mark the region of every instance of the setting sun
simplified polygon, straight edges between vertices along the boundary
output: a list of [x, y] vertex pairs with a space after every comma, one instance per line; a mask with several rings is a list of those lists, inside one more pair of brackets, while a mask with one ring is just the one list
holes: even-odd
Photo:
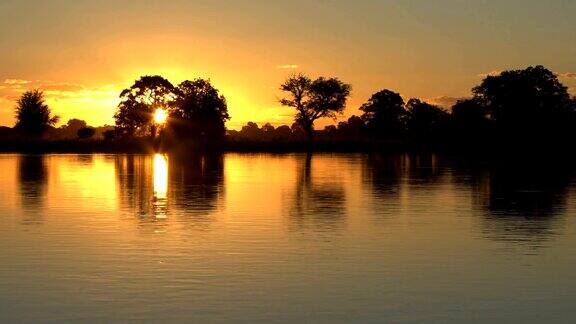
[[166, 122], [167, 118], [167, 114], [166, 110], [160, 108], [156, 110], [154, 114], [154, 119], [155, 123], [159, 124], [163, 124]]

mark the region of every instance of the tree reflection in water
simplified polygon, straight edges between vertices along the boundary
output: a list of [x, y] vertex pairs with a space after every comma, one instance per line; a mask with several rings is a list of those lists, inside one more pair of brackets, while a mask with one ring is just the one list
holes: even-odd
[[510, 241], [535, 246], [539, 246], [558, 233], [561, 216], [564, 212], [566, 207], [568, 188], [573, 174], [570, 168], [560, 164], [553, 165], [524, 163], [504, 163], [491, 168], [487, 175], [488, 179], [480, 182], [488, 186], [477, 188], [477, 194], [484, 198], [482, 205], [486, 212], [484, 219], [485, 235], [490, 238], [501, 241]]
[[341, 228], [344, 221], [346, 196], [342, 183], [333, 180], [327, 181], [326, 179], [318, 180], [313, 173], [312, 168], [312, 154], [308, 154], [300, 159], [296, 175], [296, 181], [295, 192], [291, 199], [291, 205], [288, 211], [290, 216], [292, 229], [297, 230], [305, 230], [310, 229], [317, 232], [323, 232], [332, 231]]
[[44, 206], [44, 202], [47, 193], [48, 177], [48, 170], [45, 156], [41, 155], [20, 155], [18, 159], [18, 181], [22, 208], [25, 216], [23, 222], [26, 224], [37, 224], [41, 223], [41, 217], [43, 213], [40, 211]]
[[156, 222], [162, 220], [167, 221], [171, 218], [203, 226], [213, 221], [211, 214], [218, 206], [224, 192], [223, 179], [223, 155], [172, 155], [156, 154], [152, 156], [126, 155], [116, 157], [116, 171], [118, 180], [121, 208], [126, 212], [136, 213], [142, 222]]

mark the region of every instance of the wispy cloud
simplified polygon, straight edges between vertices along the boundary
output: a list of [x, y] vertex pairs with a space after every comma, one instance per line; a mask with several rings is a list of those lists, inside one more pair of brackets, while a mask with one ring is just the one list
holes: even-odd
[[283, 65], [278, 65], [277, 68], [280, 69], [295, 69], [299, 68], [299, 65], [293, 64], [287, 64]]
[[100, 125], [110, 123], [111, 121], [112, 112], [117, 105], [119, 92], [127, 85], [119, 84], [89, 85], [67, 82], [61, 82], [46, 80], [37, 80], [31, 81], [20, 79], [6, 79], [4, 82], [0, 81], [0, 124], [13, 124], [12, 112], [18, 98], [26, 91], [37, 89], [44, 91], [47, 103], [54, 112], [62, 117], [62, 121], [72, 118], [78, 118], [83, 119], [94, 125]]
[[499, 75], [504, 71], [497, 70], [492, 71], [487, 73], [481, 73], [477, 75], [478, 77], [485, 78], [489, 76], [495, 76]]
[[563, 78], [576, 79], [576, 72], [567, 72], [563, 73], [559, 73], [558, 75]]
[[461, 100], [468, 99], [467, 97], [462, 97], [442, 96], [438, 96], [440, 97], [427, 98], [425, 101], [431, 104], [435, 105], [448, 109], [452, 107], [457, 101]]
[[31, 81], [19, 79], [6, 79], [4, 82], [4, 84], [11, 85], [25, 85], [30, 83]]
[[32, 81], [19, 79], [6, 79], [3, 84], [0, 84], [0, 97], [9, 100], [15, 100], [24, 92], [29, 90], [38, 89], [44, 91], [47, 98], [58, 99], [77, 97], [98, 96], [117, 96], [120, 85], [109, 85], [90, 87], [78, 83], [60, 82], [41, 80]]

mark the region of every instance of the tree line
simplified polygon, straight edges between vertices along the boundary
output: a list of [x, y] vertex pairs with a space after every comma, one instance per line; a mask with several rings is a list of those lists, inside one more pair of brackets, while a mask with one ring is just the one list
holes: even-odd
[[[204, 144], [226, 140], [236, 142], [286, 142], [339, 141], [380, 143], [442, 143], [479, 144], [508, 143], [528, 144], [572, 143], [576, 137], [576, 100], [553, 72], [542, 66], [523, 68], [485, 77], [480, 84], [473, 88], [471, 97], [458, 101], [449, 111], [416, 98], [405, 99], [398, 93], [387, 88], [378, 91], [359, 107], [360, 115], [316, 131], [315, 122], [323, 117], [335, 119], [342, 114], [353, 87], [337, 78], [320, 77], [313, 79], [303, 74], [294, 75], [285, 80], [279, 87], [284, 96], [278, 102], [294, 111], [294, 124], [275, 127], [268, 123], [260, 127], [251, 121], [239, 131], [226, 130], [225, 124], [230, 118], [226, 99], [208, 80], [200, 79], [182, 82], [175, 86], [162, 76], [143, 76], [130, 87], [122, 91], [115, 115], [115, 128], [106, 133], [107, 140], [120, 140], [128, 138], [166, 138], [176, 141], [193, 140]], [[42, 92], [35, 90], [24, 93], [18, 102], [16, 110], [17, 123], [14, 128], [32, 136], [40, 134], [58, 121], [57, 116], [53, 116], [44, 101]], [[159, 109], [166, 110], [167, 122], [159, 125], [154, 119], [154, 113]], [[82, 136], [89, 136], [90, 131], [84, 130]]]

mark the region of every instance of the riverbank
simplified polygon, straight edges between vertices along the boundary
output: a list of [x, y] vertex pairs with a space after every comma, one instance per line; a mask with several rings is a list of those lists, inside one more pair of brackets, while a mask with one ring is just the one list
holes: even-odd
[[169, 145], [147, 139], [134, 139], [113, 141], [99, 140], [62, 140], [58, 141], [46, 140], [22, 140], [0, 141], [0, 153], [17, 153], [32, 154], [55, 153], [74, 154], [109, 153], [146, 154], [158, 152], [174, 152], [178, 153], [195, 152], [235, 152], [258, 153], [295, 153], [299, 152], [350, 153], [369, 153], [373, 152], [388, 153], [411, 153], [434, 152], [458, 155], [487, 156], [501, 155], [508, 156], [518, 154], [525, 156], [530, 155], [537, 159], [546, 158], [550, 156], [575, 156], [573, 152], [560, 143], [546, 145], [528, 144], [508, 144], [500, 143], [493, 145], [488, 143], [464, 145], [456, 142], [438, 143], [414, 143], [394, 141], [317, 141], [313, 143], [301, 142], [249, 141], [226, 140], [222, 142], [209, 144], [183, 143]]

